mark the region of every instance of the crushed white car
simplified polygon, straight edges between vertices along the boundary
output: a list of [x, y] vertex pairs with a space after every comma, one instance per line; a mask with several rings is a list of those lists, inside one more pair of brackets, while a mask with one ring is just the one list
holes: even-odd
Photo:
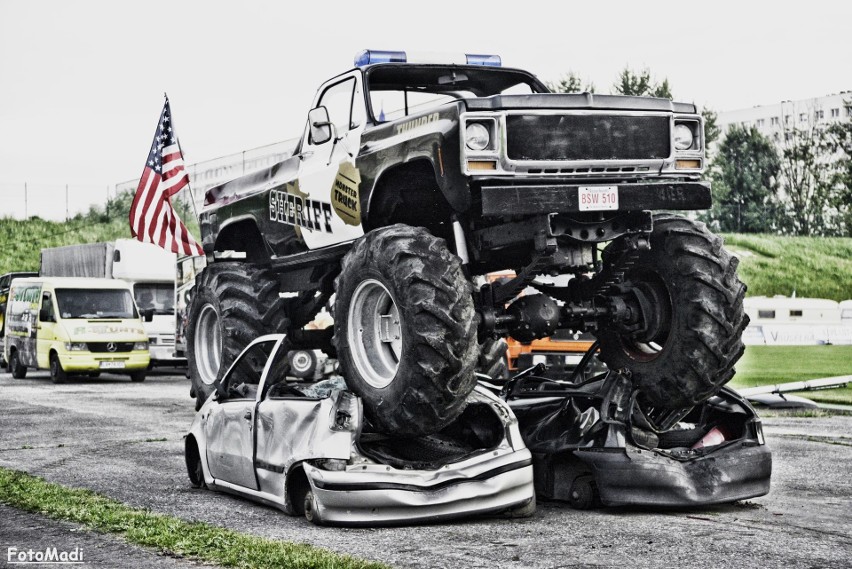
[[472, 515], [501, 513], [519, 517], [533, 514], [535, 507], [532, 458], [522, 439], [514, 413], [503, 400], [479, 386], [468, 397], [466, 408], [459, 418], [435, 434], [413, 438], [400, 438], [377, 432], [364, 417], [361, 400], [339, 378], [313, 383], [289, 380], [288, 343], [282, 334], [263, 336], [250, 343], [238, 357], [197, 414], [184, 443], [189, 479], [193, 485], [237, 494], [277, 507], [291, 515], [305, 515], [308, 520], [319, 525], [375, 525], [430, 522]]

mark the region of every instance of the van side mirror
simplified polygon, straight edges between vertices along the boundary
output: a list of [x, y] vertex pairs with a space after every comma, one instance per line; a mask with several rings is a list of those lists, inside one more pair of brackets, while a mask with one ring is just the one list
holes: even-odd
[[39, 320], [42, 322], [55, 322], [55, 320], [50, 313], [50, 309], [41, 309], [39, 312]]
[[332, 130], [333, 126], [329, 118], [327, 107], [321, 106], [310, 110], [308, 115], [308, 119], [310, 130], [311, 143], [317, 145], [323, 144], [332, 139]]
[[154, 310], [155, 309], [151, 308], [150, 309], [146, 309], [140, 310], [140, 313], [142, 317], [145, 322], [151, 322], [153, 319], [154, 314]]

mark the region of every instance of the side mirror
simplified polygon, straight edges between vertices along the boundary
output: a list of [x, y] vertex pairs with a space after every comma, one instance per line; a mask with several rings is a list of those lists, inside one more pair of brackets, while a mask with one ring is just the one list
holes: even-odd
[[154, 309], [153, 308], [149, 309], [139, 310], [142, 317], [145, 322], [151, 322], [153, 319], [154, 313]]
[[311, 143], [317, 145], [323, 144], [331, 140], [333, 134], [332, 130], [333, 126], [330, 120], [326, 107], [320, 106], [309, 111], [308, 120], [310, 131], [310, 135]]
[[54, 320], [51, 316], [48, 309], [41, 309], [39, 312], [39, 320], [42, 322], [53, 322]]

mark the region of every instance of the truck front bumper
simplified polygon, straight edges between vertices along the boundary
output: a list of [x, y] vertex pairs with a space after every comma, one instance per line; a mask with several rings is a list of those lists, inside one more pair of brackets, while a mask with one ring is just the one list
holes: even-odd
[[171, 366], [186, 365], [187, 361], [186, 357], [179, 357], [175, 356], [175, 345], [149, 345], [150, 358], [152, 366]]
[[581, 209], [579, 196], [580, 188], [617, 187], [618, 200], [616, 209], [603, 211], [687, 210], [708, 209], [711, 205], [710, 183], [705, 182], [668, 181], [640, 183], [616, 183], [596, 182], [585, 185], [575, 184], [555, 184], [550, 182], [508, 185], [484, 181], [482, 187], [482, 216], [495, 217], [560, 213], [569, 213], [598, 210]]
[[98, 371], [119, 373], [143, 370], [149, 366], [150, 356], [147, 351], [135, 351], [106, 355], [108, 354], [85, 352], [80, 353], [68, 352], [59, 355], [60, 362], [64, 371], [72, 373], [85, 372], [94, 372]]

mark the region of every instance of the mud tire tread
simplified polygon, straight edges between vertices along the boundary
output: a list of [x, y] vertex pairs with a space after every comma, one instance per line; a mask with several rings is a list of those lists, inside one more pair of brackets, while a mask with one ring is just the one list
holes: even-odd
[[[424, 229], [396, 223], [370, 232], [357, 241], [343, 259], [341, 272], [335, 281], [335, 343], [343, 375], [350, 389], [362, 398], [366, 414], [380, 431], [410, 437], [434, 433], [460, 415], [464, 408], [467, 396], [476, 384], [475, 368], [478, 351], [472, 286], [464, 276], [460, 259], [449, 251], [444, 240], [434, 236]], [[362, 379], [354, 363], [346, 337], [349, 303], [358, 285], [368, 278], [380, 280], [395, 298], [403, 321], [403, 350], [394, 380], [383, 389], [374, 388]]]
[[[734, 366], [744, 352], [742, 334], [749, 321], [743, 307], [746, 286], [739, 280], [736, 271], [738, 260], [723, 248], [721, 238], [709, 232], [705, 225], [676, 215], [663, 214], [654, 216], [654, 228], [650, 238], [651, 250], [641, 252], [636, 268], [655, 270], [665, 282], [672, 298], [672, 321], [669, 339], [656, 359], [646, 362], [635, 359], [625, 350], [621, 337], [613, 330], [600, 332], [601, 352], [600, 359], [613, 369], [629, 369], [634, 383], [648, 402], [656, 406], [675, 408], [696, 405], [714, 395], [735, 374]], [[617, 259], [619, 255], [608, 255], [609, 260]]]
[[200, 408], [214, 390], [214, 385], [203, 383], [196, 361], [195, 346], [196, 327], [201, 308], [208, 304], [212, 305], [219, 316], [220, 333], [222, 340], [222, 351], [216, 380], [220, 379], [246, 345], [259, 336], [286, 330], [288, 323], [285, 312], [285, 301], [280, 297], [278, 281], [272, 270], [238, 262], [222, 262], [208, 265], [196, 280], [195, 292], [190, 304], [187, 331], [187, 348], [188, 372], [191, 383], [190, 395], [196, 398], [196, 409]]

